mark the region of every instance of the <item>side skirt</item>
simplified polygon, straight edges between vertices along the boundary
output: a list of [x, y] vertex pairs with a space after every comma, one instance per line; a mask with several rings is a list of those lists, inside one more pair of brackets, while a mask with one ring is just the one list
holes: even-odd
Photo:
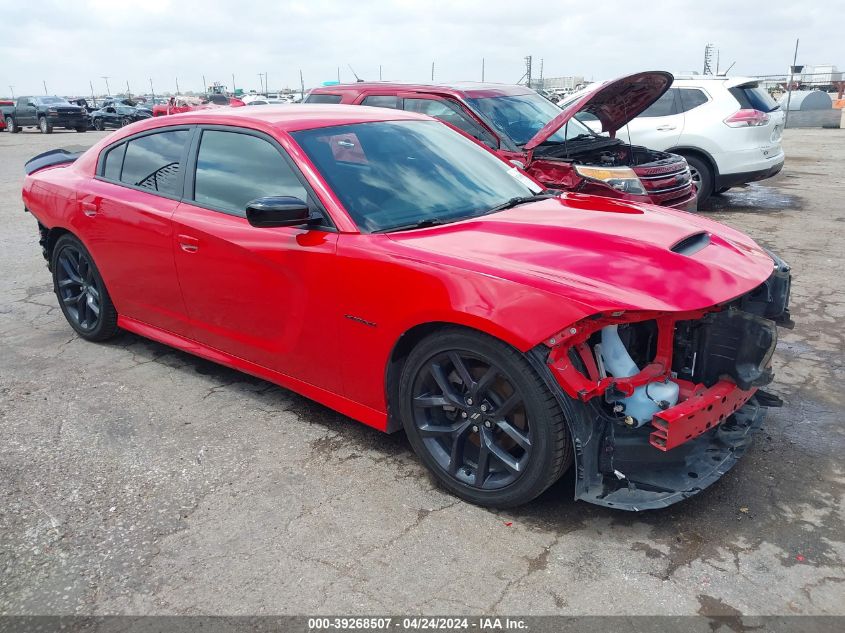
[[311, 384], [294, 378], [263, 366], [205, 345], [195, 341], [128, 317], [119, 315], [117, 325], [123, 329], [202, 358], [268, 381], [315, 401], [376, 429], [386, 432], [387, 424], [387, 414]]

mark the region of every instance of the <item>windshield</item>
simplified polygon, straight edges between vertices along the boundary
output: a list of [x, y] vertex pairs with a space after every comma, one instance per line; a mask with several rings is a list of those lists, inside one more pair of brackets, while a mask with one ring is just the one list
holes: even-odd
[[[523, 95], [474, 98], [466, 99], [471, 106], [517, 145], [524, 145], [536, 135], [539, 130], [555, 117], [561, 113], [561, 109], [535, 92]], [[561, 142], [585, 135], [594, 136], [593, 132], [588, 128], [573, 118], [568, 124], [551, 136], [547, 142]]]
[[38, 103], [45, 105], [71, 105], [66, 99], [58, 97], [38, 97]]
[[423, 222], [444, 223], [481, 215], [514, 198], [533, 195], [541, 188], [488, 151], [441, 123], [432, 121], [387, 121], [338, 126], [293, 132], [293, 136], [326, 180], [361, 230], [366, 232], [383, 231]]

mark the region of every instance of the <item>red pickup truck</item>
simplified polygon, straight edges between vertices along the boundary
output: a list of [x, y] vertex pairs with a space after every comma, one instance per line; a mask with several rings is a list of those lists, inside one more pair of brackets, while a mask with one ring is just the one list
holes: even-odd
[[[692, 210], [696, 207], [696, 192], [686, 160], [682, 156], [631, 145], [615, 137], [616, 132], [645, 110], [670, 88], [674, 77], [668, 72], [650, 71], [625, 76], [610, 82], [563, 110], [526, 86], [467, 82], [435, 85], [373, 82], [333, 85], [313, 89], [305, 99], [306, 104], [335, 103], [385, 107], [427, 114], [443, 121], [471, 136], [522, 168], [546, 187]], [[579, 113], [590, 113], [602, 123], [602, 134], [597, 133], [576, 119]]]

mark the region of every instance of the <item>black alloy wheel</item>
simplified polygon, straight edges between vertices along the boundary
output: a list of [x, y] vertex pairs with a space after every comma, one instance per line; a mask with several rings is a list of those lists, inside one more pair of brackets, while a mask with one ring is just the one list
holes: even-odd
[[120, 127], [124, 127], [131, 124], [133, 120], [129, 117], [122, 117], [120, 123]]
[[63, 235], [57, 242], [52, 253], [52, 267], [55, 291], [62, 311], [72, 328], [84, 338], [91, 340], [104, 340], [114, 335], [117, 330], [117, 314], [100, 275], [89, 253], [77, 239], [70, 235]]
[[555, 399], [519, 352], [492, 338], [471, 331], [447, 330], [424, 341], [410, 354], [401, 380], [402, 418], [408, 436], [417, 453], [447, 488], [473, 503], [503, 507], [518, 505], [531, 500], [559, 478], [569, 461], [571, 452], [562, 413]]
[[104, 122], [102, 118], [103, 117], [96, 117], [93, 121], [93, 126], [95, 130], [99, 131], [103, 131], [104, 129]]

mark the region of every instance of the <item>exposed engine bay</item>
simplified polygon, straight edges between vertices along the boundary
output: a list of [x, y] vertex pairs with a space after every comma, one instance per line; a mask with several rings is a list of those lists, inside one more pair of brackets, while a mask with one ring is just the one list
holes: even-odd
[[652, 150], [641, 146], [632, 146], [618, 139], [599, 137], [573, 139], [566, 143], [542, 144], [535, 149], [536, 157], [568, 159], [580, 164], [598, 167], [632, 167], [649, 164], [660, 164], [663, 160], [670, 164], [678, 160], [677, 156], [666, 152]]
[[781, 406], [777, 397], [759, 390], [773, 380], [771, 361], [777, 341], [777, 326], [792, 328], [789, 312], [790, 268], [773, 254], [773, 274], [759, 287], [725, 304], [689, 313], [613, 313], [596, 315], [546, 341], [548, 352], [545, 362], [567, 396], [586, 405], [584, 416], [570, 403], [561, 402], [567, 415], [571, 416], [576, 455], [579, 460], [577, 495], [599, 504], [634, 510], [666, 506], [707, 486], [734, 464], [749, 443], [751, 432], [760, 426], [767, 406]]

